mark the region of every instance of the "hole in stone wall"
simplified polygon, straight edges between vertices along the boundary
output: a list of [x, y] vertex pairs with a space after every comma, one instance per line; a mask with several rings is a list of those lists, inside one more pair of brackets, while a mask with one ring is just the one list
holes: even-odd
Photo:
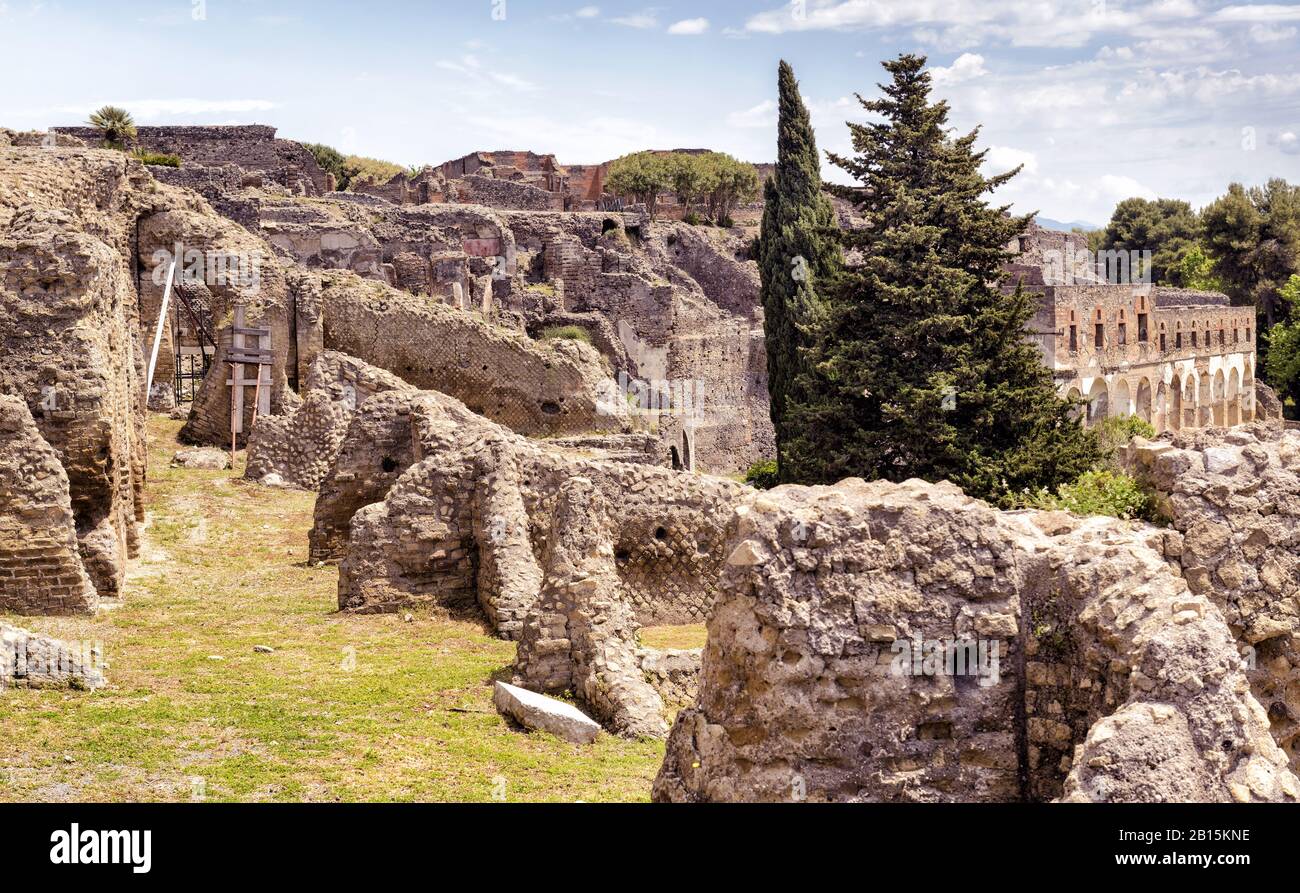
[[654, 533], [655, 539], [662, 542], [668, 539], [668, 531], [663, 527], [658, 527]]
[[603, 221], [602, 228], [602, 235], [607, 234], [612, 231], [618, 230], [620, 226], [615, 220], [607, 218]]
[[542, 412], [549, 415], [555, 415], [560, 413], [560, 406], [554, 402], [544, 402], [541, 406]]
[[385, 456], [381, 462], [382, 468], [385, 473], [393, 473], [397, 468], [397, 462], [391, 457]]

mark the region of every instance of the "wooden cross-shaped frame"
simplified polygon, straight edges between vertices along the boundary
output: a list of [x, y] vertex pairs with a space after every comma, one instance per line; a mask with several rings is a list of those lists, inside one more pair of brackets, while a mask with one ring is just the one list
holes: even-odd
[[[251, 328], [246, 325], [244, 305], [238, 303], [234, 309], [231, 344], [226, 360], [231, 367], [231, 376], [226, 383], [231, 386], [231, 440], [232, 466], [238, 435], [243, 432], [243, 419], [245, 404], [245, 387], [255, 386], [253, 421], [260, 414], [270, 414], [272, 349], [270, 328]], [[253, 365], [257, 371], [253, 379], [244, 378], [245, 365]]]

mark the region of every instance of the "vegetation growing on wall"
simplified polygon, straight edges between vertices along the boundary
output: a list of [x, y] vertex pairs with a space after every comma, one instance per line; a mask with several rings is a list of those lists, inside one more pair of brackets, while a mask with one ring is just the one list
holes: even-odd
[[416, 169], [377, 159], [354, 155], [345, 156], [337, 150], [325, 144], [303, 144], [311, 153], [320, 167], [326, 172], [335, 176], [336, 190], [343, 191], [365, 184], [379, 184], [386, 183], [399, 173], [410, 173]]

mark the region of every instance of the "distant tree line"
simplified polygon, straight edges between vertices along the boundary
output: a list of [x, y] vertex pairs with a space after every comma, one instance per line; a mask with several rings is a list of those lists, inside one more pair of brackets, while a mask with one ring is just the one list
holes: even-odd
[[737, 205], [756, 199], [761, 188], [756, 168], [729, 155], [714, 152], [698, 153], [644, 151], [625, 156], [611, 163], [605, 182], [606, 190], [614, 195], [632, 198], [644, 204], [652, 217], [657, 213], [660, 194], [673, 193], [683, 207], [685, 217], [707, 219], [721, 226], [731, 226], [732, 214]]

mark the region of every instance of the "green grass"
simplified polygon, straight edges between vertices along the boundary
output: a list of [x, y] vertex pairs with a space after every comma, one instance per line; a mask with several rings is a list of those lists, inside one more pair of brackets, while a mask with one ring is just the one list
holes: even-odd
[[641, 629], [639, 637], [641, 644], [646, 647], [661, 650], [685, 650], [703, 648], [707, 641], [707, 627], [703, 624], [690, 625], [649, 627]]
[[[399, 616], [349, 616], [336, 613], [337, 569], [307, 565], [306, 534], [311, 522], [313, 494], [269, 489], [217, 472], [169, 468], [180, 423], [157, 417], [150, 419], [149, 525], [120, 606], [87, 618], [3, 618], [20, 626], [72, 640], [102, 641], [109, 686], [96, 692], [9, 690], [0, 695], [0, 801], [162, 801], [195, 799], [196, 779], [207, 800], [264, 801], [484, 801], [493, 799], [495, 777], [503, 777], [507, 801], [645, 801], [664, 752], [661, 742], [627, 741], [604, 735], [591, 747], [578, 747], [543, 733], [524, 733], [507, 725], [491, 706], [491, 679], [509, 670], [515, 645], [492, 638], [482, 625], [419, 611], [409, 623]], [[272, 646], [274, 654], [254, 654], [254, 645]]]
[[591, 344], [592, 340], [590, 333], [582, 327], [574, 325], [547, 327], [542, 332], [542, 340], [573, 340]]

